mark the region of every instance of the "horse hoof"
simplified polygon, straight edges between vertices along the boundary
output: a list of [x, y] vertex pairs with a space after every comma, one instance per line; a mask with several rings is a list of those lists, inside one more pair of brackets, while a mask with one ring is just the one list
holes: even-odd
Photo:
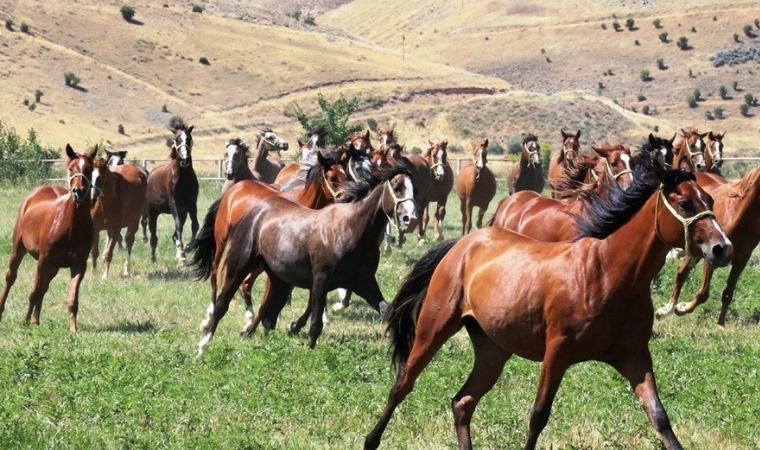
[[693, 311], [690, 311], [688, 307], [690, 305], [687, 303], [679, 303], [674, 309], [675, 314], [678, 316], [683, 316], [691, 313]]
[[299, 329], [298, 326], [296, 322], [291, 322], [291, 324], [289, 326], [289, 332], [292, 334], [296, 334], [300, 331], [300, 327]]
[[341, 302], [336, 302], [331, 308], [331, 312], [336, 315], [338, 315], [342, 314], [345, 310], [345, 308]]
[[672, 310], [667, 305], [660, 308], [655, 311], [655, 316], [657, 319], [661, 319], [668, 315]]
[[388, 304], [384, 301], [381, 301], [379, 305], [379, 312], [383, 320], [384, 321], [388, 320], [386, 316], [388, 308]]

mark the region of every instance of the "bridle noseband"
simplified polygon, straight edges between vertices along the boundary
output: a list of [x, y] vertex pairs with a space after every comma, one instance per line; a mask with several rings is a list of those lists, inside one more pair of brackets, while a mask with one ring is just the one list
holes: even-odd
[[658, 196], [655, 205], [655, 215], [654, 226], [657, 237], [664, 243], [668, 245], [661, 235], [657, 224], [658, 208], [661, 199], [668, 210], [684, 227], [684, 238], [685, 236], [684, 248], [687, 259], [691, 257], [689, 247], [689, 237], [688, 226], [702, 218], [710, 216], [715, 218], [715, 214], [710, 210], [703, 211], [691, 217], [687, 218], [682, 217], [678, 213], [669, 203], [666, 198], [662, 187], [660, 187]]
[[[398, 205], [406, 201], [414, 201], [413, 197], [398, 198], [395, 193], [391, 185], [390, 180], [386, 180], [386, 186], [391, 196], [394, 201], [394, 206], [393, 210], [394, 214], [394, 218], [391, 218], [387, 212], [385, 213], [390, 223], [395, 229], [400, 230], [400, 223], [397, 212]], [[381, 200], [382, 203], [382, 197]]]
[[332, 196], [334, 200], [336, 200], [342, 195], [343, 191], [343, 189], [339, 189], [335, 190], [332, 185], [332, 184], [328, 179], [325, 173], [323, 171], [322, 176], [322, 177], [324, 184], [325, 185]]
[[[536, 155], [538, 159], [538, 154], [540, 149], [536, 145], [537, 149], [535, 150], [530, 150], [530, 149], [527, 142], [523, 146], [525, 152], [527, 152], [528, 156], [527, 158], [529, 162], [529, 164], [532, 168], [536, 163], [531, 162], [533, 156]], [[540, 164], [540, 159], [539, 162]]]

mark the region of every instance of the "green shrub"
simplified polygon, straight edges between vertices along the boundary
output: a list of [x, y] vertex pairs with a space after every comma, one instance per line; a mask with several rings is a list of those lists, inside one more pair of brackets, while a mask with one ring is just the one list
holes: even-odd
[[317, 25], [314, 17], [310, 14], [308, 14], [304, 20], [303, 23], [310, 26], [315, 26]]
[[744, 34], [748, 37], [754, 37], [753, 28], [751, 25], [745, 25], [743, 28], [743, 30]]
[[646, 99], [646, 97], [642, 94], [638, 94], [637, 99], [637, 100], [641, 102], [641, 101], [645, 101]]
[[739, 91], [738, 82], [739, 81], [733, 81], [732, 86], [734, 91]]
[[5, 24], [5, 28], [9, 31], [13, 31], [13, 21], [10, 19], [6, 19]]
[[286, 13], [287, 16], [292, 18], [296, 20], [297, 21], [299, 21], [302, 14], [303, 13], [299, 10], [294, 10], [294, 11]]
[[65, 86], [74, 88], [77, 87], [81, 80], [72, 72], [65, 72], [64, 75]]
[[695, 27], [693, 26], [690, 30], [691, 32], [696, 33], [697, 31]]
[[668, 34], [667, 32], [663, 32], [661, 33], [660, 33], [658, 37], [659, 37], [660, 41], [664, 43], [668, 43]]
[[507, 150], [508, 154], [513, 155], [517, 155], [521, 153], [522, 149], [522, 143], [523, 139], [521, 135], [517, 134], [513, 134], [508, 138], [507, 143]]
[[734, 33], [733, 38], [734, 38], [734, 42], [739, 43], [741, 42], [739, 38], [739, 34], [738, 33]]
[[719, 95], [721, 99], [726, 100], [728, 97], [728, 92], [726, 87], [724, 86], [720, 86], [719, 89]]
[[642, 108], [642, 114], [647, 115], [651, 114], [650, 113], [650, 109], [649, 105], [644, 105]]
[[740, 112], [742, 116], [748, 117], [749, 115], [749, 105], [748, 105], [745, 103], [740, 105]]
[[24, 33], [28, 33], [29, 31], [29, 27], [26, 23], [22, 22], [20, 26], [20, 31]]
[[716, 107], [713, 112], [715, 118], [718, 119], [723, 119], [724, 117], [724, 108], [720, 107]]
[[755, 103], [756, 105], [757, 99], [750, 93], [746, 93], [744, 96], [745, 105], [746, 104], [749, 106], [754, 106]]
[[43, 97], [43, 93], [41, 90], [37, 89], [34, 93], [35, 102], [38, 103], [40, 102], [42, 95]]
[[639, 40], [635, 40], [634, 43], [636, 46], [640, 46], [640, 44]]
[[616, 31], [620, 31], [621, 25], [616, 21], [614, 21], [612, 25], [614, 30]]
[[663, 58], [659, 58], [658, 60], [657, 58], [657, 65], [658, 69], [663, 70], [667, 69], [664, 63], [664, 59]]
[[653, 24], [656, 29], [660, 29], [662, 27], [661, 22], [662, 21], [658, 18], [653, 21]]
[[170, 112], [169, 111], [166, 104], [164, 104], [161, 109], [161, 112], [166, 113]]
[[339, 98], [333, 102], [327, 101], [320, 92], [318, 95], [317, 101], [320, 111], [317, 115], [311, 116], [307, 115], [300, 107], [297, 103], [293, 103], [289, 110], [287, 108], [284, 115], [295, 117], [306, 131], [317, 129], [323, 127], [327, 132], [325, 140], [328, 145], [342, 145], [350, 138], [352, 134], [361, 131], [363, 128], [362, 124], [357, 122], [349, 123], [349, 119], [352, 114], [357, 111], [359, 104], [359, 99], [356, 95], [347, 100], [342, 93]]
[[689, 95], [687, 99], [687, 103], [690, 109], [691, 108], [696, 108], [698, 105], [697, 99], [692, 95]]
[[695, 100], [699, 101], [703, 99], [701, 97], [701, 93], [700, 89], [694, 89], [692, 96], [693, 95], [695, 99]]
[[647, 82], [651, 80], [650, 75], [650, 71], [647, 69], [642, 69], [640, 72], [640, 78], [642, 81]]
[[200, 57], [199, 60], [200, 63], [206, 65], [210, 65], [210, 63], [206, 57]]
[[25, 106], [29, 106], [30, 103], [28, 99], [24, 99], [22, 103]]
[[680, 37], [677, 42], [677, 47], [683, 51], [687, 50], [689, 49], [688, 38], [684, 37]]
[[635, 26], [635, 22], [633, 18], [628, 18], [626, 21], [626, 27], [629, 31], [633, 31]]
[[119, 124], [117, 129], [118, 133], [123, 135], [125, 134], [125, 130], [123, 124]]
[[422, 150], [420, 147], [416, 146], [415, 146], [411, 148], [410, 153], [416, 155], [420, 155], [422, 154]]
[[193, 4], [192, 7], [192, 12], [195, 13], [201, 13], [203, 12], [203, 8], [201, 5]]
[[44, 147], [38, 142], [36, 133], [33, 129], [29, 129], [26, 139], [22, 139], [13, 128], [5, 126], [0, 120], [0, 181], [9, 182], [24, 181], [31, 185], [41, 184], [46, 178], [51, 178], [52, 172], [52, 162], [43, 163], [42, 160], [60, 158], [59, 153], [53, 149]]
[[31, 103], [28, 107], [28, 108], [30, 111], [34, 111], [36, 109], [36, 105], [38, 104], [35, 103]]
[[607, 27], [605, 23], [602, 23], [601, 26], [602, 29], [605, 30], [607, 29]]
[[135, 10], [131, 6], [123, 5], [120, 10], [121, 15], [126, 22], [131, 22], [135, 14]]
[[710, 121], [714, 120], [713, 114], [712, 112], [708, 110], [709, 111], [705, 111], [704, 115], [706, 120], [710, 120]]
[[487, 150], [488, 154], [493, 155], [502, 155], [505, 153], [505, 149], [494, 139], [494, 140], [489, 141], [489, 146], [488, 144]]

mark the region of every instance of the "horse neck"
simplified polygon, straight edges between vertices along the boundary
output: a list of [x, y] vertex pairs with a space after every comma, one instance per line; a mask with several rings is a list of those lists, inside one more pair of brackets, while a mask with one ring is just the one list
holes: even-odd
[[330, 197], [325, 196], [323, 186], [321, 182], [317, 183], [312, 183], [306, 184], [303, 188], [299, 189], [293, 198], [293, 200], [303, 205], [312, 209], [321, 209], [332, 201]]
[[357, 236], [361, 239], [368, 240], [374, 244], [374, 248], [378, 248], [377, 243], [388, 222], [388, 217], [383, 210], [383, 199], [386, 189], [386, 181], [383, 181], [370, 192], [364, 199], [352, 205], [356, 207], [351, 211], [351, 218], [344, 223], [349, 224], [356, 224]]
[[237, 170], [235, 172], [233, 179], [234, 183], [245, 180], [250, 180], [254, 179], [254, 175], [248, 166], [248, 165], [244, 159], [238, 166]]
[[256, 155], [254, 159], [254, 170], [261, 172], [262, 167], [263, 167], [269, 153], [269, 150], [265, 149], [266, 142], [264, 138], [262, 137], [257, 147], [257, 151]]

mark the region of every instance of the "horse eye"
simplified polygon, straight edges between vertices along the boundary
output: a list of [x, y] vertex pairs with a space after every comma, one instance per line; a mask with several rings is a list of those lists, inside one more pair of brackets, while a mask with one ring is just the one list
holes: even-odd
[[678, 202], [678, 206], [683, 210], [686, 211], [688, 207], [688, 202], [685, 200], [681, 200]]

